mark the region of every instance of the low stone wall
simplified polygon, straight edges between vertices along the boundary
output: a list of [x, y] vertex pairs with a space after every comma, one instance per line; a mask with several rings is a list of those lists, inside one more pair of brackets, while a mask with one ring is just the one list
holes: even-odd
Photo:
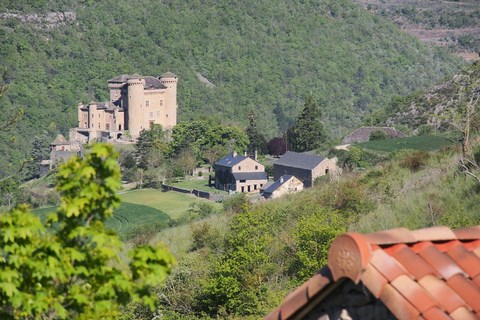
[[186, 189], [168, 185], [162, 185], [162, 189], [165, 191], [172, 191], [184, 193], [192, 194], [198, 197], [218, 202], [223, 201], [227, 196], [207, 192], [198, 190], [196, 189]]

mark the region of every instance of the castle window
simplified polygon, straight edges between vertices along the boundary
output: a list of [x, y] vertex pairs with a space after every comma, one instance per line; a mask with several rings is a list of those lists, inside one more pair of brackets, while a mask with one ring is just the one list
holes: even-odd
[[163, 105], [163, 100], [160, 100], [160, 107], [164, 106]]
[[108, 124], [106, 124], [106, 130], [110, 130], [110, 125]]
[[160, 116], [160, 111], [157, 111], [157, 116]]
[[149, 101], [146, 101], [146, 107], [149, 107]]
[[168, 118], [168, 114], [166, 114], [166, 118]]
[[91, 116], [93, 120], [94, 117], [94, 114], [92, 112]]
[[101, 127], [100, 123], [98, 123], [98, 129], [102, 128]]
[[154, 117], [153, 116], [153, 112], [148, 113], [150, 114], [150, 118]]

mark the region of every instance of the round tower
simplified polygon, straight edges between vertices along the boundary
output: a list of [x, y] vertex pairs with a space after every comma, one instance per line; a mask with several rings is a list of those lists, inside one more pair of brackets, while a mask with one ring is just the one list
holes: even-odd
[[144, 130], [145, 108], [143, 105], [144, 97], [144, 88], [145, 80], [140, 77], [133, 77], [127, 80], [128, 92], [128, 99], [126, 117], [125, 121], [128, 126], [126, 129], [129, 130], [131, 137], [134, 139], [138, 138], [140, 132], [143, 128]]
[[83, 105], [80, 101], [77, 107], [77, 114], [78, 124], [78, 128], [87, 128], [86, 117], [84, 117], [84, 113], [81, 109], [83, 108]]
[[177, 89], [178, 77], [174, 74], [170, 72], [167, 72], [160, 77], [160, 81], [167, 87], [165, 94], [165, 105], [164, 103], [165, 109], [165, 129], [172, 129], [176, 125], [177, 121], [177, 107], [178, 109], [177, 100]]

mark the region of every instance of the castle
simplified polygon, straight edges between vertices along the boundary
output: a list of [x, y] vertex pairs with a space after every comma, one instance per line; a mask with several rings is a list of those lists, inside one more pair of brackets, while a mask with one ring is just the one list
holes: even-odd
[[109, 80], [108, 85], [110, 92], [110, 102], [92, 102], [86, 105], [78, 104], [78, 128], [76, 128], [76, 139], [80, 142], [87, 142], [91, 140], [104, 141], [121, 139], [127, 132], [132, 139], [138, 138], [141, 130], [150, 128], [151, 124], [160, 124], [165, 129], [172, 129], [177, 123], [177, 76], [172, 73], [168, 72], [159, 77], [134, 75], [121, 75]]

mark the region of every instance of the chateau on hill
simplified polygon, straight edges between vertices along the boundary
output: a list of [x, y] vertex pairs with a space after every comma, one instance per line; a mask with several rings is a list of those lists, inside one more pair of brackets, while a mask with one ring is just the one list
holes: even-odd
[[166, 129], [172, 129], [177, 123], [177, 76], [172, 73], [168, 72], [159, 77], [135, 75], [121, 75], [109, 80], [108, 85], [110, 92], [110, 102], [92, 102], [86, 105], [78, 104], [78, 125], [76, 139], [85, 142], [93, 139], [99, 140], [120, 139], [127, 130], [131, 138], [137, 139], [142, 129], [147, 129], [153, 124], [159, 124]]

